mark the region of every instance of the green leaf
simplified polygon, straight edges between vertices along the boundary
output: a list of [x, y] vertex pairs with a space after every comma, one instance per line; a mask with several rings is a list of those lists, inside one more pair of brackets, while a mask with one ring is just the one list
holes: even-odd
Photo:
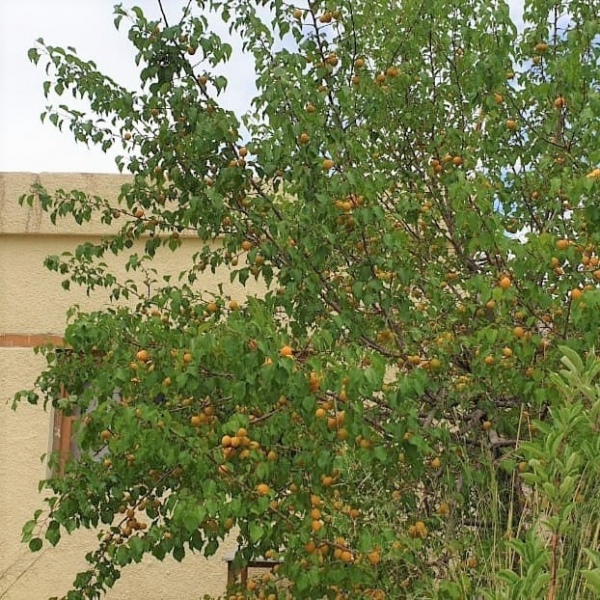
[[60, 530], [60, 524], [56, 521], [51, 521], [49, 524], [45, 534], [45, 538], [49, 541], [52, 546], [56, 546], [61, 537]]

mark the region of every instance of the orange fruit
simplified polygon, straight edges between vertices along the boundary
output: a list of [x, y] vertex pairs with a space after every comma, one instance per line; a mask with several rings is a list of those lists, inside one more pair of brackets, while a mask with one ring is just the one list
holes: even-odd
[[505, 290], [509, 288], [511, 285], [511, 280], [508, 276], [504, 276], [499, 280], [499, 284], [500, 288]]
[[553, 103], [554, 107], [558, 109], [562, 108], [566, 105], [566, 101], [564, 97], [560, 96], [555, 99]]
[[256, 490], [259, 494], [264, 496], [269, 494], [270, 492], [270, 488], [267, 484], [263, 483], [261, 483], [256, 486]]
[[582, 297], [583, 293], [582, 289], [576, 288], [572, 290], [570, 294], [572, 299], [574, 300], [578, 300]]
[[322, 165], [323, 170], [330, 170], [334, 167], [334, 163], [333, 160], [329, 159], [324, 159]]
[[283, 357], [292, 357], [293, 355], [293, 351], [292, 347], [288, 345], [284, 345], [280, 350], [280, 355]]

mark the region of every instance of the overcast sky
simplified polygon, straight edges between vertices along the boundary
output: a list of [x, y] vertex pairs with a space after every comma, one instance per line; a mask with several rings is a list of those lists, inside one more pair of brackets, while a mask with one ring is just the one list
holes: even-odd
[[[109, 75], [119, 83], [134, 88], [138, 79], [132, 46], [126, 38], [127, 24], [124, 20], [120, 33], [114, 28], [112, 7], [117, 1], [105, 0], [0, 0], [0, 171], [53, 172], [118, 172], [112, 155], [106, 155], [99, 149], [74, 142], [68, 129], [62, 134], [48, 122], [42, 125], [39, 116], [47, 104], [42, 89], [45, 74], [42, 64], [36, 68], [27, 58], [27, 51], [40, 36], [49, 44], [63, 47], [74, 46], [81, 58], [94, 60], [101, 71]], [[225, 107], [241, 111], [247, 111], [252, 95], [254, 77], [251, 60], [238, 49], [229, 83]], [[121, 0], [125, 7], [140, 5], [149, 17], [158, 18], [157, 0]], [[173, 23], [180, 16], [183, 3], [179, 0], [167, 0], [164, 4], [171, 12]], [[218, 21], [217, 26], [225, 32], [224, 26]], [[65, 103], [69, 102], [70, 96], [65, 96]]]
[[[126, 37], [125, 22], [120, 33], [113, 26], [112, 7], [115, 2], [108, 0], [0, 0], [0, 171], [50, 172], [117, 172], [112, 155], [106, 155], [97, 149], [74, 143], [68, 130], [62, 134], [49, 123], [42, 125], [39, 118], [46, 105], [42, 90], [44, 71], [41, 67], [36, 68], [27, 58], [27, 51], [37, 38], [42, 37], [47, 43], [63, 47], [74, 46], [82, 58], [95, 60], [102, 71], [124, 85], [133, 86], [137, 80], [132, 48]], [[252, 96], [254, 78], [251, 61], [237, 51], [229, 85], [227, 108], [245, 111]], [[123, 6], [140, 5], [148, 16], [158, 17], [156, 0], [122, 0]], [[164, 4], [172, 10], [173, 20], [179, 15], [182, 4], [179, 0], [168, 0]], [[521, 4], [521, 0], [511, 0], [515, 8]]]

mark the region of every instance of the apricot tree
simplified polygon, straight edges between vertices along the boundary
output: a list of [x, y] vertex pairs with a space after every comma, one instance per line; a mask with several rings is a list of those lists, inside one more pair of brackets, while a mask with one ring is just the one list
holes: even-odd
[[[180, 21], [149, 20], [139, 8], [114, 7], [117, 27], [126, 27], [140, 67], [139, 90], [125, 89], [74, 52], [39, 42], [29, 56], [49, 69], [46, 96], [74, 95], [89, 106], [88, 111], [59, 104], [44, 115], [83, 142], [124, 148], [117, 165], [132, 176], [116, 199], [36, 187], [25, 200], [38, 201], [53, 219], [72, 218], [78, 224], [95, 217], [114, 227], [114, 234], [46, 261], [69, 284], [106, 289], [114, 304], [91, 314], [73, 309], [65, 335], [66, 349], [44, 348], [48, 364], [34, 388], [18, 397], [82, 414], [77, 434], [81, 455], [45, 484], [51, 492], [46, 513], [26, 526], [25, 536], [33, 550], [77, 528], [98, 528], [98, 543], [66, 598], [95, 598], [118, 580], [120, 569], [148, 554], [181, 560], [189, 552], [213, 555], [226, 535], [238, 536], [237, 566], [261, 555], [281, 561], [275, 576], [229, 592], [233, 598], [463, 598], [501, 585], [497, 563], [519, 571], [518, 562], [498, 559], [529, 533], [523, 511], [521, 440], [534, 440], [557, 395], [548, 374], [559, 367], [559, 343], [583, 354], [594, 345], [600, 324], [599, 263], [600, 100], [598, 0], [528, 0], [518, 28], [504, 0], [393, 2], [346, 0], [292, 5], [276, 0], [183, 2]], [[210, 19], [222, 18], [255, 59], [257, 91], [249, 114], [236, 115], [221, 106], [232, 47], [210, 28]], [[237, 283], [260, 280], [265, 294], [245, 299], [203, 289], [203, 273], [226, 269]], [[184, 254], [190, 235], [204, 244], [178, 279], [161, 276], [155, 256], [170, 251]], [[104, 261], [113, 254], [152, 280], [147, 289], [117, 278]]]

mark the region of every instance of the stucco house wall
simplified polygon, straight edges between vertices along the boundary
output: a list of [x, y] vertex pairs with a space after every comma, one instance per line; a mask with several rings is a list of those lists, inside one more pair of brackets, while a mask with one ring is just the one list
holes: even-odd
[[[29, 388], [43, 367], [43, 360], [34, 354], [32, 348], [48, 336], [61, 336], [64, 330], [67, 309], [75, 303], [88, 310], [107, 304], [106, 290], [96, 291], [87, 296], [85, 290], [74, 287], [68, 292], [61, 287], [61, 275], [47, 271], [42, 264], [45, 256], [72, 249], [79, 241], [96, 239], [108, 230], [105, 225], [93, 223], [80, 227], [67, 221], [54, 226], [38, 206], [19, 206], [18, 197], [29, 191], [32, 183], [39, 182], [48, 189], [78, 189], [103, 197], [116, 197], [127, 178], [121, 175], [0, 173], [0, 600], [36, 600], [65, 594], [78, 571], [85, 567], [84, 555], [95, 541], [94, 532], [78, 532], [66, 538], [55, 548], [45, 546], [41, 552], [32, 554], [21, 540], [21, 527], [43, 503], [37, 483], [46, 476], [46, 464], [39, 458], [50, 449], [52, 414], [41, 408], [23, 405], [16, 411], [10, 410], [13, 397], [18, 390]], [[150, 558], [125, 570], [106, 600], [182, 600], [202, 598], [204, 594], [218, 596], [224, 592], [227, 576], [225, 555], [232, 552], [236, 540], [230, 539], [217, 555], [209, 560], [188, 555], [181, 564], [168, 559], [162, 563]], [[200, 248], [199, 242], [191, 238], [184, 240], [183, 251], [172, 253], [167, 251], [159, 255], [157, 266], [165, 272], [179, 273], [184, 258]], [[201, 284], [204, 289], [215, 289], [220, 281], [228, 291], [232, 290], [226, 271], [216, 275], [208, 274]], [[241, 295], [259, 290], [238, 288], [235, 292]]]

